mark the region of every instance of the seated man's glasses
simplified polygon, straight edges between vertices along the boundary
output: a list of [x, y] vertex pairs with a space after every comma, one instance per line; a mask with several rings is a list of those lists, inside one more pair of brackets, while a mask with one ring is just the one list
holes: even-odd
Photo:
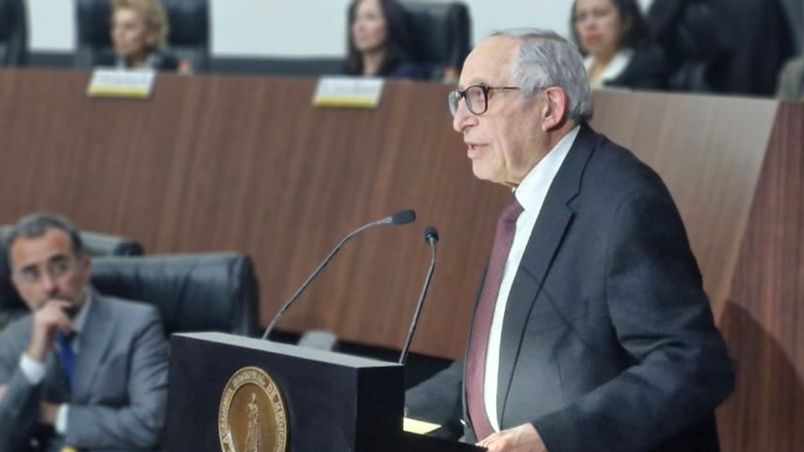
[[461, 99], [464, 99], [468, 110], [475, 115], [483, 115], [488, 109], [489, 92], [493, 90], [517, 90], [521, 88], [510, 86], [494, 87], [483, 84], [469, 86], [463, 90], [453, 90], [448, 95], [448, 101], [451, 114], [455, 116]]

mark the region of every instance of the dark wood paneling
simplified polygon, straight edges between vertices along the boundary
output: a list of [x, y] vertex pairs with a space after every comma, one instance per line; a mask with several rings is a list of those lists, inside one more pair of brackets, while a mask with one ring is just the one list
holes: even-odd
[[339, 238], [358, 225], [404, 207], [416, 208], [420, 220], [414, 225], [370, 231], [343, 251], [278, 326], [292, 330], [330, 328], [344, 339], [400, 348], [430, 256], [421, 231], [426, 224], [436, 225], [441, 231], [439, 266], [414, 349], [442, 356], [456, 356], [462, 352], [475, 289], [491, 240], [495, 220], [506, 190], [475, 181], [459, 137], [451, 129], [444, 86], [401, 82], [386, 85], [382, 106], [376, 110], [317, 109], [310, 106], [315, 81], [253, 78], [160, 76], [152, 100], [89, 99], [84, 96], [88, 74], [80, 72], [2, 71], [0, 77], [3, 176], [0, 181], [0, 221], [9, 222], [31, 210], [44, 209], [65, 213], [83, 228], [126, 235], [142, 241], [150, 254], [228, 249], [246, 251], [254, 257], [261, 285], [261, 319], [264, 324]]
[[781, 103], [772, 134], [733, 280], [732, 290], [721, 321], [721, 326], [736, 363], [738, 377], [736, 391], [720, 411], [720, 428], [724, 450], [782, 452], [800, 450], [804, 447], [804, 431], [801, 427], [804, 416], [804, 300], [804, 156], [804, 103]]

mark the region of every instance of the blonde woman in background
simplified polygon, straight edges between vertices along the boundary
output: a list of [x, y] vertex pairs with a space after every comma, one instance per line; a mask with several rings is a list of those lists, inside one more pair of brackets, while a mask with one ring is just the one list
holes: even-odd
[[177, 71], [181, 73], [190, 73], [192, 69], [187, 61], [180, 61], [167, 51], [167, 39], [169, 31], [169, 26], [166, 12], [160, 0], [113, 0], [112, 5], [110, 34], [116, 58], [114, 64], [117, 68], [136, 69], [151, 69], [167, 71]]

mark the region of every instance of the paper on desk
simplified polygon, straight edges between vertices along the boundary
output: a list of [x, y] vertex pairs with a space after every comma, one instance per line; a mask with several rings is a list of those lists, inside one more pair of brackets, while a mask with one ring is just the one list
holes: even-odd
[[428, 422], [407, 417], [403, 418], [403, 430], [410, 433], [418, 434], [423, 435], [431, 432], [441, 427], [440, 425]]

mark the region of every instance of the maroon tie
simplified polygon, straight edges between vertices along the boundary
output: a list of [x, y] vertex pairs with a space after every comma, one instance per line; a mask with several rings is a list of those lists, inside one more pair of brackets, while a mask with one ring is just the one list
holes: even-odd
[[486, 357], [492, 320], [503, 275], [503, 269], [513, 242], [517, 219], [523, 210], [515, 197], [502, 213], [498, 223], [490, 260], [487, 269], [482, 291], [475, 314], [471, 330], [466, 373], [466, 394], [468, 411], [475, 435], [478, 440], [482, 439], [494, 432], [488, 417], [484, 401], [484, 388]]

